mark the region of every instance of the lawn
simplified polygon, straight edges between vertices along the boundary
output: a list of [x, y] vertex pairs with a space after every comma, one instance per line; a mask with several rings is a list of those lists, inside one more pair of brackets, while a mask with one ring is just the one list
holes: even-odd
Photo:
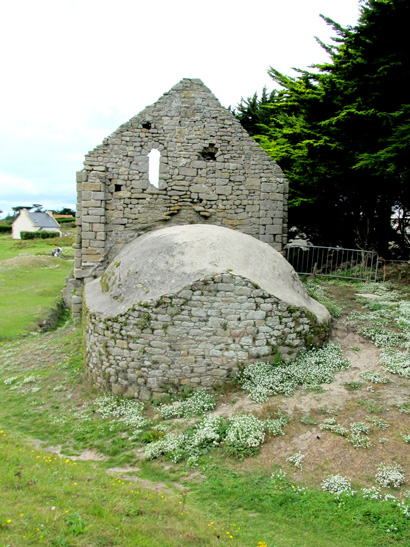
[[74, 241], [74, 229], [71, 228], [66, 230], [67, 235], [48, 239], [22, 240], [12, 239], [11, 234], [0, 234], [0, 261], [21, 256], [39, 256], [51, 256], [53, 250], [60, 246], [62, 248], [64, 258], [74, 258], [74, 250], [72, 246]]
[[0, 235], [0, 292], [2, 296], [0, 300], [0, 341], [15, 339], [29, 332], [37, 331], [40, 323], [47, 317], [61, 293], [65, 279], [73, 267], [73, 261], [70, 255], [74, 250], [67, 245], [72, 240], [72, 236], [64, 238], [66, 244], [63, 248], [63, 260], [51, 257], [51, 250], [60, 244], [58, 238], [50, 240], [18, 241], [12, 240], [10, 236]]

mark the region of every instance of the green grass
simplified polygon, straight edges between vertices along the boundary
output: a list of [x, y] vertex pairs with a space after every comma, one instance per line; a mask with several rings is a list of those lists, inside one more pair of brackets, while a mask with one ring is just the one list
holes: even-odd
[[[0, 435], [0, 464], [2, 471], [0, 480], [2, 496], [0, 508], [0, 545], [5, 546], [94, 546], [135, 546], [226, 545], [229, 539], [222, 535], [221, 525], [209, 527], [207, 518], [197, 510], [186, 507], [184, 496], [179, 492], [167, 489], [154, 491], [143, 488], [131, 478], [125, 480], [108, 476], [91, 462], [76, 462], [71, 459], [32, 449], [4, 429]], [[217, 536], [222, 536], [222, 542]]]
[[[2, 296], [0, 300], [0, 341], [16, 339], [21, 336], [37, 330], [39, 325], [48, 315], [56, 300], [61, 294], [65, 279], [73, 267], [73, 248], [74, 232], [72, 229], [69, 235], [61, 238], [43, 239], [25, 241], [12, 239], [11, 235], [0, 235], [0, 292]], [[64, 259], [56, 259], [51, 256], [52, 250], [58, 247], [62, 246]]]
[[[0, 345], [0, 546], [98, 547], [227, 545], [280, 547], [291, 546], [304, 547], [410, 546], [410, 522], [394, 504], [364, 499], [359, 495], [338, 499], [320, 489], [321, 476], [313, 469], [313, 478], [290, 469], [285, 460], [290, 450], [284, 441], [293, 439], [290, 431], [269, 449], [282, 451], [288, 477], [272, 478], [271, 474], [279, 470], [278, 464], [266, 462], [266, 454], [240, 462], [230, 458], [218, 447], [201, 457], [196, 468], [160, 460], [148, 461], [143, 458], [144, 441], [152, 435], [154, 424], [168, 425], [171, 430], [179, 424], [161, 419], [155, 406], [148, 404], [145, 413], [152, 422], [135, 435], [133, 428], [118, 420], [102, 417], [95, 409], [101, 395], [88, 380], [84, 367], [83, 343], [80, 327], [69, 322], [52, 333], [21, 337], [35, 322], [31, 315], [36, 307], [46, 310], [47, 290], [52, 283], [56, 294], [61, 289], [64, 277], [59, 265], [70, 263], [47, 257], [23, 258], [25, 274], [0, 261], [0, 276], [4, 297], [1, 317], [7, 318], [9, 338]], [[375, 399], [358, 401], [360, 410], [373, 414], [385, 412], [385, 407]], [[25, 310], [22, 314], [32, 318], [22, 323], [12, 312], [17, 300]], [[316, 419], [306, 415], [302, 420], [305, 428], [316, 423]], [[85, 451], [100, 460], [83, 462]], [[353, 484], [355, 491], [372, 480], [367, 476], [362, 484]], [[38, 296], [34, 296], [35, 288], [46, 280]], [[14, 288], [14, 299], [7, 298]], [[295, 419], [292, 428], [300, 427]]]
[[0, 300], [0, 340], [9, 340], [17, 338], [23, 333], [38, 330], [39, 323], [47, 317], [56, 300], [60, 295], [65, 279], [73, 267], [72, 261], [58, 259], [51, 257], [22, 257], [9, 261], [0, 261], [0, 292], [3, 296]]
[[[0, 467], [8, 471], [0, 475], [0, 487], [2, 492], [0, 544], [3, 536], [5, 545], [168, 545], [216, 545], [234, 542], [238, 545], [255, 546], [262, 540], [270, 547], [289, 546], [350, 546], [407, 545], [410, 540], [408, 521], [390, 504], [347, 497], [341, 505], [328, 493], [313, 489], [299, 490], [299, 484], [291, 480], [273, 481], [269, 471], [250, 462], [251, 466], [231, 460], [219, 449], [203, 457], [196, 469], [159, 461], [149, 462], [140, 459], [142, 434], [134, 439], [126, 425], [93, 413], [93, 401], [101, 395], [88, 384], [84, 372], [81, 335], [78, 326], [67, 325], [54, 332], [5, 344], [0, 349], [0, 428], [8, 437], [0, 437]], [[90, 448], [104, 457], [103, 461], [73, 463], [72, 458]], [[30, 447], [34, 438], [44, 446], [59, 446], [64, 458]], [[128, 465], [138, 469], [128, 474], [117, 470], [111, 479], [106, 470]], [[184, 496], [177, 489], [177, 483], [184, 484]], [[188, 480], [199, 472], [201, 481]], [[397, 529], [393, 535], [385, 531], [393, 526]], [[142, 487], [140, 481], [145, 481], [151, 488]]]
[[11, 235], [0, 234], [0, 261], [17, 257], [21, 255], [38, 256], [36, 255], [51, 256], [52, 250], [60, 246], [61, 246], [65, 258], [74, 258], [74, 250], [72, 247], [74, 240], [74, 230], [70, 229], [67, 236], [47, 239], [21, 240], [12, 239]]

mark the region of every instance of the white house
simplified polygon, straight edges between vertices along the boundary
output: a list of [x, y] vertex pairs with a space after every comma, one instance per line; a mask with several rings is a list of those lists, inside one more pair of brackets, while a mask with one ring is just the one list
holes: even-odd
[[43, 212], [31, 212], [26, 209], [22, 209], [19, 215], [12, 225], [12, 239], [21, 239], [21, 232], [24, 231], [32, 232], [41, 231], [56, 231], [58, 236], [62, 235], [59, 224], [57, 222], [53, 217], [51, 211]]

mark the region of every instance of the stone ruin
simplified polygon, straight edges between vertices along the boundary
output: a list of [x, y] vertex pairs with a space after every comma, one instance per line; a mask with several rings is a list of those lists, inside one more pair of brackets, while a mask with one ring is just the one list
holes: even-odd
[[330, 317], [326, 309], [307, 295], [294, 270], [280, 254], [268, 245], [240, 232], [217, 226], [202, 224], [169, 227], [147, 233], [123, 248], [101, 277], [85, 285], [85, 300], [87, 311], [85, 334], [88, 369], [94, 383], [115, 393], [142, 398], [158, 397], [166, 388], [207, 387], [225, 381], [237, 373], [239, 364], [259, 360], [273, 360], [278, 353], [285, 359], [306, 346], [320, 344], [326, 336]]
[[325, 338], [329, 316], [323, 307], [308, 298], [294, 271], [279, 253], [286, 242], [288, 185], [281, 169], [246, 132], [235, 118], [198, 79], [183, 79], [155, 103], [121, 126], [86, 156], [83, 170], [77, 174], [77, 231], [74, 272], [68, 286], [74, 318], [84, 312], [88, 371], [97, 384], [114, 392], [144, 398], [160, 393], [168, 386], [208, 386], [232, 376], [240, 363], [273, 357], [278, 350], [285, 355]]

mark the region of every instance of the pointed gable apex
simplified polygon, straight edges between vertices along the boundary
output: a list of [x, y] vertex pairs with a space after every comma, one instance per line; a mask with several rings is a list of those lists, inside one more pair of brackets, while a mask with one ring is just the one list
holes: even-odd
[[[286, 241], [288, 184], [281, 169], [244, 129], [230, 111], [223, 107], [213, 93], [198, 79], [184, 78], [156, 101], [123, 124], [85, 157], [84, 168], [78, 175], [78, 191], [77, 218], [80, 246], [76, 252], [78, 267], [75, 274], [81, 279], [100, 274], [122, 246], [133, 238], [147, 231], [168, 225], [208, 223], [228, 227], [249, 234], [279, 250]], [[158, 178], [153, 182], [149, 157], [157, 157]]]

